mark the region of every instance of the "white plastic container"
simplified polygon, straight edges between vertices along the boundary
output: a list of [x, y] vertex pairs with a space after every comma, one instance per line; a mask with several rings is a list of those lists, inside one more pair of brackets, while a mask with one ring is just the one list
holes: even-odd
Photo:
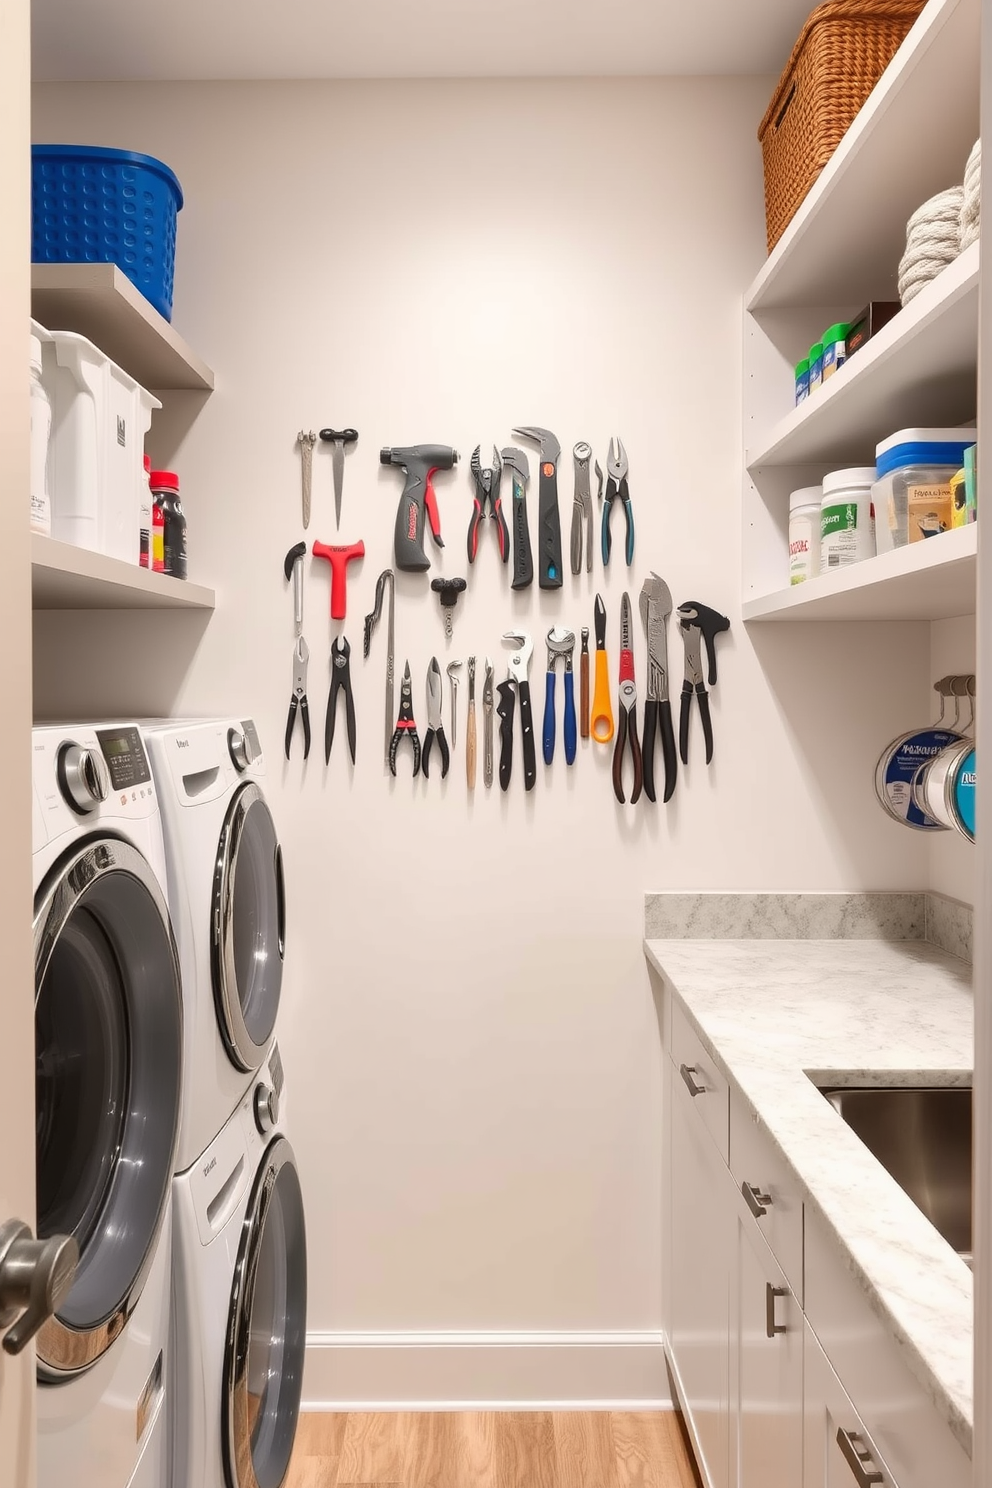
[[52, 513], [51, 533], [54, 538], [135, 564], [139, 562], [144, 446], [153, 411], [162, 404], [82, 335], [66, 332], [49, 332], [32, 321], [32, 330], [42, 342], [43, 381], [52, 404], [53, 418], [49, 457], [49, 476]]
[[897, 432], [876, 445], [876, 477], [873, 494], [876, 516], [877, 552], [885, 552], [938, 533], [952, 524], [953, 498], [949, 482], [963, 464], [964, 450], [978, 440], [975, 428], [908, 428]]
[[52, 421], [52, 408], [50, 398], [42, 380], [42, 350], [40, 338], [31, 332], [29, 360], [31, 381], [30, 388], [30, 530], [47, 536], [51, 534], [51, 508], [49, 484], [49, 450]]
[[820, 570], [821, 505], [822, 491], [820, 485], [795, 490], [789, 496], [789, 529], [790, 585], [796, 585], [816, 576]]
[[832, 472], [822, 482], [820, 572], [827, 573], [863, 560], [875, 555], [875, 541], [872, 490], [875, 474], [875, 467], [855, 467]]

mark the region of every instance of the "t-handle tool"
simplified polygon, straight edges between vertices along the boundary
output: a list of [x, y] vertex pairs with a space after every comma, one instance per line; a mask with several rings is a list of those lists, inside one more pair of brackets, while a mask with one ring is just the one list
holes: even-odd
[[337, 430], [326, 428], [319, 430], [320, 441], [332, 443], [332, 468], [335, 506], [336, 530], [340, 530], [340, 521], [343, 481], [344, 459], [345, 445], [356, 442], [358, 437], [357, 431], [352, 428]]
[[612, 764], [612, 777], [615, 796], [622, 805], [625, 800], [622, 779], [623, 761], [626, 745], [629, 741], [633, 770], [633, 786], [630, 798], [631, 804], [636, 804], [642, 791], [642, 760], [636, 721], [636, 687], [634, 677], [634, 662], [630, 597], [624, 592], [621, 603], [621, 630], [617, 732]]
[[448, 745], [444, 734], [442, 714], [442, 687], [440, 667], [436, 658], [432, 657], [428, 668], [426, 685], [427, 697], [428, 727], [423, 746], [422, 757], [423, 771], [425, 778], [429, 778], [429, 763], [435, 738], [437, 740], [441, 761], [441, 778], [445, 777], [448, 771], [450, 760]]
[[589, 674], [589, 631], [588, 627], [581, 627], [581, 640], [580, 665], [580, 692], [579, 733], [582, 738], [589, 738], [590, 681]]
[[476, 775], [476, 744], [475, 679], [476, 657], [473, 655], [468, 658], [468, 701], [466, 751], [466, 779], [468, 788], [474, 791]]
[[293, 688], [288, 713], [285, 737], [285, 758], [290, 759], [292, 740], [298, 711], [302, 719], [304, 739], [304, 760], [308, 757], [311, 741], [308, 699], [306, 690], [309, 649], [304, 638], [300, 635], [294, 649]]
[[605, 607], [599, 593], [595, 598], [594, 620], [596, 648], [594, 688], [591, 718], [591, 735], [596, 742], [604, 744], [610, 742], [614, 733], [614, 719], [611, 700], [606, 645], [606, 629], [607, 617]]
[[332, 577], [330, 601], [330, 614], [332, 619], [339, 620], [346, 618], [347, 584], [347, 567], [350, 562], [365, 555], [364, 544], [362, 540], [348, 546], [337, 546], [325, 544], [315, 541], [312, 548], [313, 556], [327, 560], [331, 566]]
[[639, 598], [639, 608], [647, 639], [648, 671], [642, 749], [644, 793], [652, 802], [656, 801], [654, 778], [654, 758], [656, 733], [660, 725], [665, 772], [664, 803], [668, 802], [674, 792], [677, 778], [677, 759], [669, 694], [667, 631], [668, 618], [672, 609], [672, 598], [668, 585], [656, 573], [651, 573], [642, 586]]
[[294, 617], [296, 638], [302, 634], [303, 611], [303, 560], [307, 552], [307, 543], [301, 541], [289, 550], [284, 560], [284, 574], [287, 582], [292, 578], [294, 593]]
[[549, 765], [553, 762], [556, 732], [555, 695], [556, 690], [555, 665], [559, 658], [564, 658], [564, 684], [565, 692], [564, 737], [566, 764], [573, 765], [575, 757], [577, 741], [572, 662], [575, 640], [574, 632], [561, 627], [554, 627], [547, 632], [547, 667], [545, 708], [543, 726], [543, 756], [545, 764]]
[[629, 464], [622, 442], [611, 438], [608, 452], [607, 465], [608, 478], [602, 515], [602, 556], [604, 568], [609, 564], [612, 543], [610, 525], [613, 505], [616, 500], [621, 500], [624, 510], [626, 531], [625, 538], [625, 559], [628, 567], [632, 566], [635, 540], [633, 515], [627, 480]]
[[592, 453], [591, 446], [582, 440], [573, 446], [574, 476], [574, 490], [570, 536], [570, 567], [573, 575], [578, 575], [582, 569], [583, 519], [586, 524], [586, 572], [592, 571], [593, 525], [593, 513], [589, 469]]
[[419, 773], [421, 761], [421, 746], [414, 719], [412, 703], [412, 681], [408, 660], [401, 680], [399, 712], [389, 751], [389, 765], [392, 775], [396, 776], [396, 758], [399, 745], [405, 737], [410, 739], [413, 751], [413, 777]]
[[[533, 651], [533, 643], [529, 634], [520, 632], [506, 632], [502, 638], [504, 643], [512, 645], [515, 650], [508, 663], [508, 675], [515, 681], [519, 703], [522, 737], [525, 789], [530, 792], [536, 781], [536, 756], [530, 688], [528, 675], [530, 659]], [[502, 782], [502, 763], [501, 759], [501, 786]]]
[[678, 606], [679, 621], [685, 652], [685, 668], [681, 699], [679, 741], [681, 762], [687, 766], [691, 707], [693, 696], [696, 698], [703, 730], [707, 765], [711, 762], [713, 754], [713, 737], [708, 694], [702, 671], [701, 643], [705, 641], [708, 663], [708, 680], [712, 686], [717, 680], [716, 656], [714, 642], [716, 635], [730, 628], [730, 620], [711, 608], [694, 601]]
[[305, 531], [308, 527], [311, 513], [312, 489], [312, 469], [313, 449], [318, 436], [312, 429], [308, 432], [301, 429], [296, 438], [300, 447], [301, 455], [302, 495], [302, 523]]
[[392, 569], [386, 569], [377, 577], [373, 611], [365, 616], [363, 651], [365, 659], [369, 657], [372, 634], [381, 616], [384, 593], [388, 583], [389, 599], [387, 626], [387, 645], [385, 695], [385, 733], [384, 758], [387, 765], [389, 760], [389, 748], [393, 730], [394, 706], [394, 605], [395, 577]]
[[459, 577], [453, 578], [437, 578], [431, 581], [431, 589], [438, 594], [443, 615], [445, 637], [451, 639], [453, 631], [453, 611], [459, 595], [467, 589], [466, 579]]
[[477, 555], [479, 531], [483, 518], [488, 514], [496, 525], [498, 546], [501, 560], [505, 564], [509, 558], [509, 532], [502, 512], [500, 489], [502, 468], [499, 453], [493, 446], [493, 464], [491, 468], [483, 469], [480, 462], [480, 446], [476, 445], [471, 458], [471, 470], [475, 487], [473, 510], [469, 525], [467, 539], [468, 562], [473, 564]]
[[526, 490], [529, 480], [529, 465], [526, 454], [518, 447], [504, 447], [501, 452], [503, 463], [513, 471], [511, 509], [513, 541], [513, 576], [511, 588], [517, 590], [529, 587], [533, 578], [533, 567], [526, 502]]
[[356, 719], [350, 672], [350, 645], [345, 636], [341, 635], [334, 638], [331, 649], [331, 666], [332, 672], [325, 718], [325, 764], [329, 761], [335, 730], [337, 695], [342, 690], [345, 695], [347, 732], [352, 765], [356, 757]]
[[537, 442], [540, 446], [540, 471], [537, 550], [538, 554], [538, 582], [541, 589], [558, 589], [563, 584], [560, 522], [558, 505], [557, 472], [561, 444], [552, 432], [539, 426], [515, 427], [512, 433]]
[[425, 444], [409, 447], [383, 447], [380, 452], [380, 464], [404, 469], [406, 479], [397, 512], [394, 537], [396, 567], [404, 571], [422, 572], [430, 568], [430, 560], [423, 549], [423, 536], [425, 510], [436, 547], [443, 547], [433, 477], [437, 470], [450, 470], [458, 461], [458, 452], [449, 446]]
[[458, 686], [458, 678], [455, 671], [463, 664], [460, 660], [453, 660], [447, 664], [446, 671], [449, 679], [450, 689], [451, 739], [451, 748], [455, 748], [457, 733], [457, 717], [456, 698]]
[[485, 675], [483, 687], [484, 764], [483, 769], [484, 783], [488, 790], [492, 785], [494, 764], [493, 747], [493, 714], [494, 710], [493, 693], [493, 679], [494, 671], [492, 663], [488, 655], [485, 659]]

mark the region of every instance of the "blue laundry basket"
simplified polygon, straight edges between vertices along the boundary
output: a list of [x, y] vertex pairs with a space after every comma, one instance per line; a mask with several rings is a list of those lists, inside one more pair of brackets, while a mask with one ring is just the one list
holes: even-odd
[[33, 145], [32, 150], [32, 262], [114, 262], [165, 318], [171, 322], [177, 215], [184, 201], [177, 177], [164, 163], [147, 155], [109, 148], [66, 145]]

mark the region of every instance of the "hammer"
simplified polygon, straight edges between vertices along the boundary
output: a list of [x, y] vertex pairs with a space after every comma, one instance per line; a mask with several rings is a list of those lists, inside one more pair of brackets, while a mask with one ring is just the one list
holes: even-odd
[[332, 573], [330, 607], [331, 619], [342, 620], [346, 617], [346, 582], [347, 566], [351, 560], [365, 557], [364, 541], [360, 540], [349, 546], [327, 545], [314, 540], [312, 551], [314, 557], [326, 559], [330, 563]]

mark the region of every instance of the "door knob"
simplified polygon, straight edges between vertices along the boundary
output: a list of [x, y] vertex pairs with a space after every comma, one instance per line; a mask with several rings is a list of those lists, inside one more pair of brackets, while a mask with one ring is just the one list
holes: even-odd
[[18, 1220], [10, 1220], [0, 1226], [0, 1329], [7, 1329], [3, 1339], [3, 1349], [9, 1354], [18, 1354], [61, 1305], [73, 1283], [79, 1259], [77, 1240], [69, 1236], [53, 1236], [43, 1240], [35, 1240], [28, 1225]]

